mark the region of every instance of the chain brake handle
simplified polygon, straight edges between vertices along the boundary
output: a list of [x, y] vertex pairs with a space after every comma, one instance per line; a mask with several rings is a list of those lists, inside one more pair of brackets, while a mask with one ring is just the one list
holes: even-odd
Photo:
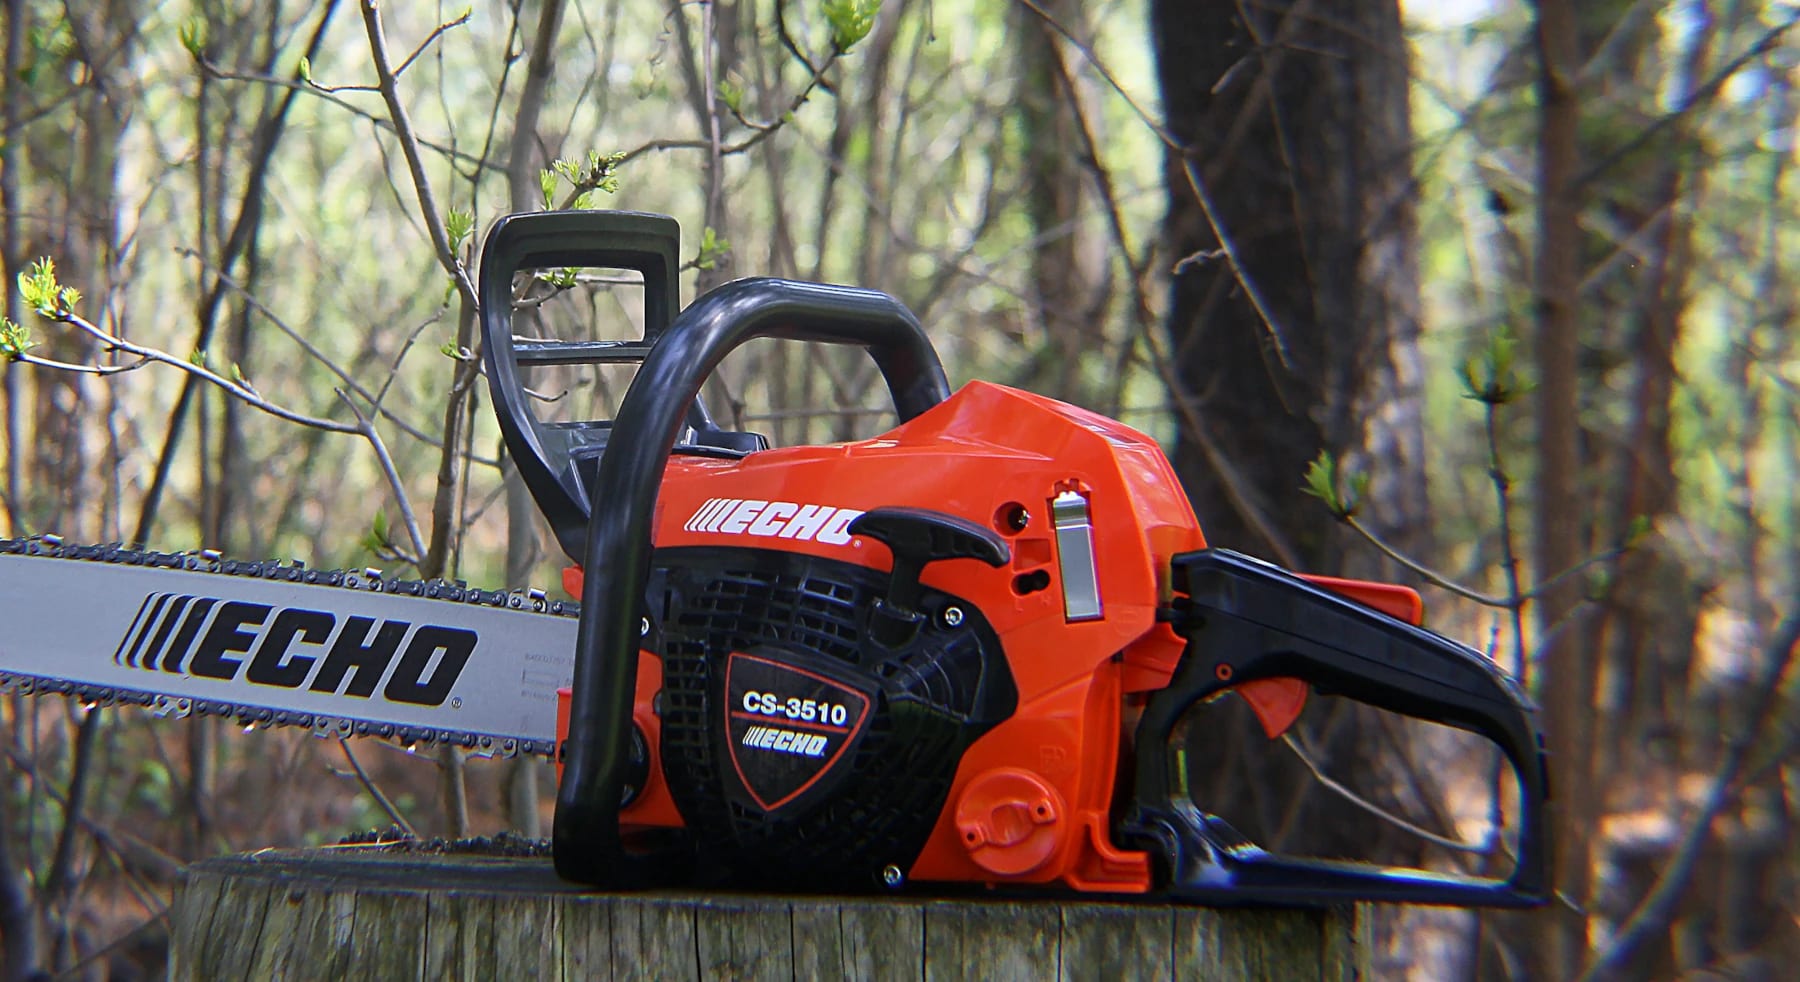
[[[1136, 733], [1136, 783], [1123, 825], [1125, 834], [1167, 860], [1171, 898], [1222, 904], [1331, 904], [1366, 900], [1466, 906], [1527, 907], [1546, 902], [1550, 889], [1549, 793], [1542, 744], [1531, 702], [1511, 677], [1473, 649], [1346, 597], [1331, 587], [1228, 550], [1208, 549], [1176, 556], [1171, 567], [1177, 598], [1173, 628], [1189, 642], [1169, 684], [1151, 695]], [[1326, 694], [1343, 696], [1383, 710], [1476, 733], [1495, 743], [1508, 758], [1520, 787], [1518, 858], [1506, 880], [1270, 854], [1178, 792], [1187, 783], [1173, 777], [1170, 742], [1181, 719], [1195, 703], [1247, 685], [1285, 685], [1296, 679]], [[1266, 730], [1272, 721], [1259, 709]]]
[[[620, 888], [645, 886], [666, 878], [687, 859], [680, 848], [647, 854], [626, 851], [619, 828], [620, 802], [629, 761], [642, 606], [650, 575], [653, 522], [662, 475], [684, 434], [695, 430], [699, 389], [728, 353], [752, 339], [773, 338], [862, 346], [881, 370], [901, 421], [908, 421], [948, 398], [950, 390], [940, 361], [915, 316], [898, 301], [879, 291], [771, 278], [750, 278], [724, 284], [693, 302], [650, 341], [613, 421], [587, 488], [557, 480], [557, 494], [585, 490], [580, 558], [584, 567], [569, 720], [551, 841], [555, 868], [566, 881]], [[493, 229], [488, 242], [504, 246], [496, 271], [524, 259], [555, 266], [598, 257], [618, 266], [635, 254], [602, 253], [606, 230], [618, 214], [582, 212], [578, 216], [515, 216]], [[490, 278], [483, 260], [484, 305], [509, 302], [510, 271]], [[584, 251], [557, 247], [558, 231], [579, 231], [591, 245]], [[495, 382], [497, 409], [501, 388], [517, 389], [516, 378]], [[519, 427], [519, 437], [543, 434]]]

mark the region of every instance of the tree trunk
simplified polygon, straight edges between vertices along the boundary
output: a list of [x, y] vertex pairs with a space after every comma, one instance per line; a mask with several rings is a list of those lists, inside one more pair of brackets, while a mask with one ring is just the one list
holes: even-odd
[[[1418, 308], [1407, 101], [1407, 58], [1397, 4], [1342, 0], [1310, 4], [1159, 1], [1152, 4], [1152, 24], [1168, 128], [1179, 144], [1164, 159], [1170, 199], [1164, 235], [1175, 269], [1168, 319], [1182, 423], [1173, 458], [1210, 544], [1249, 551], [1300, 569], [1344, 571], [1350, 555], [1327, 510], [1301, 491], [1306, 464], [1323, 450], [1367, 469], [1374, 478], [1364, 517], [1403, 548], [1428, 546], [1417, 357]], [[1195, 758], [1228, 764], [1194, 792], [1229, 818], [1268, 845], [1325, 855], [1417, 860], [1415, 843], [1323, 791], [1289, 754], [1260, 751], [1246, 718], [1197, 727], [1195, 739], [1211, 745]], [[1380, 798], [1375, 721], [1361, 710], [1326, 721], [1323, 751], [1335, 776]], [[1354, 573], [1373, 572], [1373, 561], [1358, 561]]]
[[[1536, 301], [1536, 507], [1533, 552], [1539, 580], [1575, 566], [1585, 556], [1588, 534], [1582, 508], [1578, 364], [1581, 255], [1577, 77], [1581, 67], [1576, 9], [1572, 0], [1538, 0], [1535, 39], [1540, 63], [1539, 102], [1538, 246], [1535, 263]], [[1582, 633], [1569, 623], [1581, 601], [1580, 577], [1566, 577], [1541, 589], [1535, 605], [1538, 632], [1551, 786], [1562, 790], [1553, 820], [1558, 890], [1578, 902], [1589, 895], [1589, 831], [1598, 812], [1589, 798], [1595, 657], [1579, 640]], [[1539, 976], [1570, 979], [1578, 972], [1587, 950], [1585, 917], [1573, 908], [1558, 903], [1542, 916], [1546, 935], [1534, 951]]]
[[[1428, 543], [1417, 358], [1418, 306], [1407, 99], [1407, 57], [1396, 4], [1336, 0], [1299, 11], [1289, 4], [1179, 3], [1163, 0], [1152, 6], [1168, 129], [1184, 148], [1167, 154], [1164, 173], [1171, 194], [1164, 235], [1176, 267], [1168, 323], [1183, 400], [1204, 431], [1184, 423], [1176, 447], [1177, 466], [1211, 542], [1314, 568], [1341, 568], [1346, 553], [1330, 515], [1300, 489], [1304, 468], [1322, 449], [1366, 463], [1376, 484], [1368, 506], [1374, 526], [1414, 548]], [[1238, 257], [1238, 271], [1222, 252], [1221, 231]], [[1214, 215], [1209, 221], [1195, 184], [1204, 187]]]
[[[1062, 69], [1061, 34], [1042, 17], [1021, 5], [1011, 8], [1011, 29], [1017, 40], [1019, 75], [1014, 102], [1022, 131], [1023, 189], [1032, 235], [1030, 280], [1026, 293], [1030, 316], [1024, 365], [1016, 382], [1022, 388], [1081, 404], [1091, 404], [1082, 370], [1101, 339], [1102, 313], [1106, 298], [1103, 267], [1097, 268], [1096, 253], [1084, 240], [1081, 217], [1090, 210], [1083, 191], [1089, 179], [1079, 151], [1081, 136], [1074, 108], [1081, 93], [1072, 90]], [[1079, 4], [1073, 0], [1050, 0], [1042, 5], [1051, 18], [1080, 36], [1085, 33]]]

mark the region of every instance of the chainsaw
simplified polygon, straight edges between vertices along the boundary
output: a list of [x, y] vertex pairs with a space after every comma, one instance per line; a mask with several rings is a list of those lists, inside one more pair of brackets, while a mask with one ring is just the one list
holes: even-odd
[[[678, 311], [679, 226], [665, 215], [582, 211], [510, 215], [488, 231], [478, 276], [484, 367], [505, 446], [565, 555], [567, 602], [536, 591], [494, 591], [284, 562], [64, 543], [52, 535], [0, 541], [0, 688], [351, 736], [553, 757], [559, 776], [551, 846], [557, 873], [575, 883], [620, 889], [662, 884], [845, 891], [971, 886], [1220, 904], [1327, 904], [1364, 900], [1513, 908], [1543, 903], [1549, 891], [1548, 786], [1533, 706], [1515, 682], [1481, 653], [1423, 628], [1420, 597], [1405, 586], [1297, 574], [1207, 543], [1169, 463], [1154, 440], [1110, 418], [1005, 386], [975, 381], [953, 391], [920, 323], [901, 303], [878, 291], [770, 278], [734, 280]], [[1315, 692], [1471, 732], [1499, 747], [1519, 785], [1513, 872], [1504, 879], [1269, 853], [1191, 798], [1179, 728], [1193, 706], [1231, 694], [1249, 705], [1269, 738], [1286, 732]], [[721, 426], [700, 392], [725, 355], [758, 337], [861, 347], [878, 367], [900, 424], [872, 440], [773, 449], [762, 436]], [[515, 333], [515, 278], [583, 267], [641, 275], [643, 334], [638, 340], [571, 340]], [[545, 420], [533, 373], [597, 371], [610, 365], [636, 369], [611, 419]]]

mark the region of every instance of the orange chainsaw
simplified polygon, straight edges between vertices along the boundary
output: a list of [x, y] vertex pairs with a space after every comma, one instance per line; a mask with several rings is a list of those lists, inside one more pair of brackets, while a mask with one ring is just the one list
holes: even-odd
[[[907, 308], [881, 292], [763, 277], [732, 281], [676, 314], [679, 226], [664, 215], [570, 211], [512, 216], [489, 231], [480, 276], [486, 370], [506, 444], [572, 566], [565, 585], [581, 599], [572, 687], [559, 693], [555, 862], [564, 878], [596, 885], [675, 883], [846, 890], [916, 883], [1014, 885], [1214, 903], [1331, 903], [1354, 900], [1505, 906], [1541, 904], [1549, 890], [1545, 767], [1529, 701], [1514, 681], [1480, 653], [1422, 628], [1419, 595], [1403, 586], [1296, 575], [1231, 551], [1210, 548], [1158, 444], [1119, 422], [1053, 400], [978, 380], [953, 392], [927, 335]], [[1233, 692], [1250, 704], [1271, 739], [1289, 728], [1314, 690], [1475, 733], [1499, 745], [1521, 788], [1515, 870], [1505, 881], [1268, 854], [1189, 797], [1173, 730], [1194, 704]], [[873, 440], [771, 449], [761, 436], [720, 427], [699, 394], [726, 354], [757, 337], [860, 346], [878, 366], [901, 423]], [[644, 279], [644, 336], [636, 341], [523, 340], [513, 332], [514, 274], [547, 266], [633, 270]], [[541, 421], [521, 379], [531, 367], [622, 364], [637, 366], [613, 420]]]

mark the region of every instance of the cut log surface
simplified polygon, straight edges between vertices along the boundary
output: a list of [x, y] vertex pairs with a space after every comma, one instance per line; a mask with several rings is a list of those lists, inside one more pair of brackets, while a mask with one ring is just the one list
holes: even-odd
[[188, 869], [173, 906], [171, 979], [496, 979], [545, 980], [658, 979], [1064, 979], [1353, 980], [1366, 977], [1369, 951], [1354, 910], [1218, 910], [1153, 903], [1098, 903], [1066, 897], [1024, 900], [974, 896], [945, 899], [913, 895], [842, 897], [729, 893], [594, 893], [558, 880], [548, 859], [426, 854], [371, 847], [266, 852], [201, 861]]

